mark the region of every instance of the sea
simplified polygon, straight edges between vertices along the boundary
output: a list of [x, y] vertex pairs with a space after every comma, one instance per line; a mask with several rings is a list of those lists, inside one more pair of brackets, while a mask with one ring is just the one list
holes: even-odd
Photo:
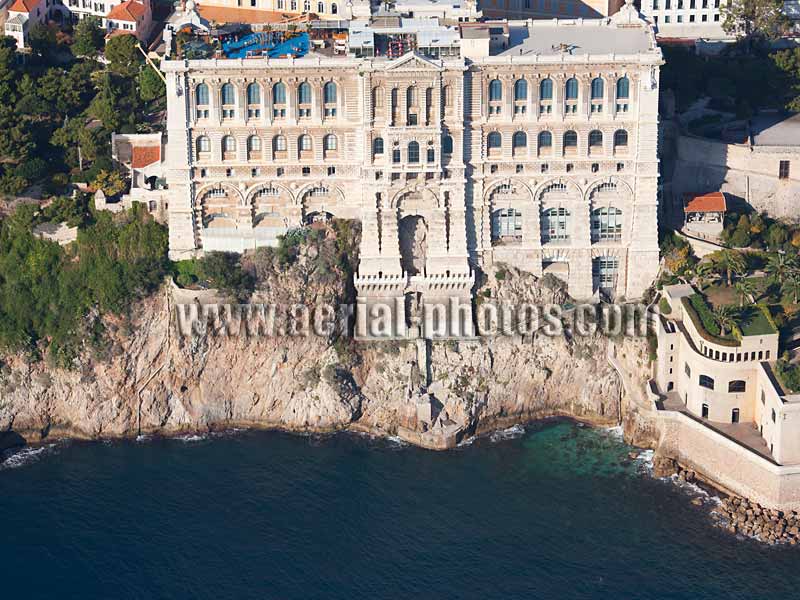
[[304, 437], [276, 432], [235, 431], [168, 439], [146, 438], [135, 441], [63, 442], [6, 453], [0, 468], [0, 598], [153, 599], [357, 599], [366, 598], [463, 599], [603, 598], [624, 599], [788, 599], [800, 597], [800, 547], [772, 547], [734, 536], [716, 524], [710, 513], [719, 498], [701, 489], [651, 477], [651, 454], [625, 445], [618, 430], [593, 429], [568, 421], [549, 421], [487, 435], [447, 452], [428, 452], [397, 441], [352, 434]]

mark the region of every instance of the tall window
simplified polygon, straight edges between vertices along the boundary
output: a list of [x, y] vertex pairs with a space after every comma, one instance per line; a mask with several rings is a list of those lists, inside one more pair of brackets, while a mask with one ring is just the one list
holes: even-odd
[[207, 85], [202, 83], [197, 86], [195, 93], [196, 115], [197, 119], [209, 118], [209, 89]]
[[286, 118], [286, 88], [285, 83], [279, 82], [273, 85], [273, 96], [272, 100], [273, 106], [273, 118]]
[[399, 92], [397, 88], [393, 88], [391, 91], [391, 121], [392, 125], [397, 124], [399, 115]]
[[591, 237], [593, 242], [606, 241], [620, 241], [622, 236], [622, 211], [614, 207], [602, 207], [593, 210], [591, 214]]
[[514, 87], [514, 97], [515, 101], [523, 101], [527, 100], [528, 92], [528, 88], [526, 79], [520, 79], [515, 82]]
[[512, 149], [514, 154], [523, 153], [527, 146], [527, 136], [525, 132], [521, 131], [518, 131], [514, 133], [512, 140]]
[[247, 152], [248, 160], [257, 160], [262, 158], [262, 146], [260, 137], [253, 135], [248, 137], [247, 144]]
[[614, 151], [623, 151], [627, 150], [628, 142], [628, 135], [627, 131], [623, 130], [617, 130], [614, 134]]
[[577, 152], [577, 132], [570, 130], [564, 133], [563, 138], [563, 148], [565, 154], [573, 154]]
[[325, 117], [332, 117], [336, 116], [337, 90], [337, 85], [333, 82], [327, 82], [323, 88], [324, 114]]
[[537, 142], [538, 150], [539, 155], [552, 152], [552, 134], [548, 131], [543, 131], [538, 134]]
[[487, 148], [489, 156], [496, 156], [500, 154], [502, 145], [502, 135], [498, 132], [492, 132], [488, 134], [487, 141]]
[[615, 290], [618, 271], [618, 259], [615, 257], [606, 256], [594, 258], [592, 262], [592, 269], [593, 281], [595, 288], [608, 292]]
[[553, 83], [551, 79], [547, 78], [548, 79], [543, 79], [540, 83], [540, 100], [553, 100]]
[[603, 135], [601, 131], [597, 130], [592, 130], [589, 135], [589, 148], [590, 152], [597, 152], [602, 151], [603, 141]]
[[542, 243], [546, 243], [554, 241], [565, 241], [569, 239], [568, 227], [570, 214], [568, 210], [564, 208], [551, 208], [543, 211], [541, 222]]
[[495, 79], [490, 82], [489, 87], [489, 101], [502, 101], [502, 84], [499, 79]]
[[336, 3], [332, 3], [331, 6], [331, 14], [337, 14], [338, 12], [338, 8]]
[[382, 156], [384, 153], [384, 143], [383, 139], [379, 137], [373, 140], [373, 157]]
[[416, 86], [411, 86], [406, 89], [406, 102], [407, 124], [410, 125], [418, 125], [418, 95]]
[[227, 135], [222, 138], [222, 155], [223, 160], [232, 160], [236, 158], [236, 142], [234, 136]]
[[629, 80], [626, 75], [617, 80], [616, 87], [616, 108], [617, 112], [627, 112], [630, 90]]
[[246, 93], [248, 108], [247, 107], [248, 118], [260, 118], [261, 114], [260, 113], [261, 93], [260, 86], [256, 83], [252, 83], [248, 85]]
[[415, 141], [413, 141], [408, 144], [408, 162], [414, 164], [419, 163], [420, 159], [420, 151], [419, 144]]
[[435, 162], [435, 151], [432, 147], [428, 147], [426, 153], [426, 159], [428, 163], [432, 163]]
[[523, 226], [522, 221], [522, 213], [516, 209], [510, 208], [499, 209], [494, 211], [492, 221], [492, 237], [496, 240], [509, 239], [521, 239]]
[[592, 80], [591, 85], [591, 99], [595, 100], [603, 98], [604, 90], [604, 82], [602, 78], [598, 77]]
[[235, 118], [235, 88], [231, 83], [227, 83], [222, 86], [220, 94], [222, 107], [222, 119], [230, 119]]
[[311, 85], [307, 82], [302, 82], [298, 87], [298, 118], [310, 118], [311, 114], [312, 94]]
[[453, 155], [453, 138], [449, 135], [445, 135], [442, 139], [442, 153], [445, 155]]
[[700, 374], [699, 377], [699, 385], [708, 389], [713, 390], [714, 388], [714, 379], [706, 375]]
[[578, 96], [578, 83], [577, 79], [573, 77], [568, 80], [565, 85], [565, 100], [577, 100]]
[[443, 99], [445, 108], [452, 108], [453, 104], [453, 96], [452, 87], [448, 85], [444, 87], [443, 92]]
[[786, 160], [781, 160], [779, 163], [779, 179], [788, 179], [790, 174], [790, 161]]
[[338, 151], [338, 140], [336, 136], [332, 134], [327, 134], [323, 139], [323, 145], [324, 157], [328, 157], [335, 156]]

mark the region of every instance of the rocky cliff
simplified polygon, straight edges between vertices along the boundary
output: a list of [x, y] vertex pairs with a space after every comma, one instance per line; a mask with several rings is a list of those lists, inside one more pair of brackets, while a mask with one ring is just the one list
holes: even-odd
[[[105, 352], [88, 349], [73, 370], [61, 370], [17, 356], [6, 356], [0, 376], [0, 430], [16, 432], [31, 442], [56, 435], [86, 438], [133, 436], [143, 433], [171, 434], [239, 426], [271, 427], [297, 431], [326, 431], [351, 428], [392, 435], [399, 425], [414, 425], [415, 410], [406, 393], [419, 351], [415, 342], [355, 342], [319, 336], [278, 337], [232, 336], [210, 327], [205, 332], [187, 336], [179, 331], [175, 301], [183, 296], [170, 285], [165, 285], [161, 292], [137, 303], [127, 318], [107, 318]], [[428, 375], [448, 413], [472, 433], [552, 415], [571, 415], [591, 422], [616, 423], [620, 419], [621, 389], [617, 375], [605, 359], [609, 340], [599, 335], [588, 337], [531, 335], [455, 342], [427, 342]], [[287, 272], [267, 267], [256, 299], [275, 302], [301, 299], [305, 301], [340, 300], [346, 292], [342, 277], [316, 274], [303, 258]], [[506, 284], [485, 286], [483, 297], [516, 294], [516, 299], [553, 294], [531, 276], [515, 273]], [[645, 340], [628, 338], [623, 344], [632, 369], [646, 370]]]

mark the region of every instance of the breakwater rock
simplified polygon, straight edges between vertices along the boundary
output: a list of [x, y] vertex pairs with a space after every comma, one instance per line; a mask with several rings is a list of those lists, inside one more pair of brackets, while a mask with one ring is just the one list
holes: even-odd
[[763, 507], [746, 499], [737, 497], [724, 498], [720, 504], [713, 513], [730, 533], [745, 535], [770, 544], [784, 543], [794, 545], [800, 544], [800, 517], [796, 511], [787, 512]]

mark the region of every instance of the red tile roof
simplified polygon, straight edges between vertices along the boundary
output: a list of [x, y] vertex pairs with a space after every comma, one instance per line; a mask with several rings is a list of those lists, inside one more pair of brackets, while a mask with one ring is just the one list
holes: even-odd
[[160, 161], [160, 146], [134, 146], [132, 149], [132, 168], [141, 168]]
[[726, 199], [724, 193], [720, 192], [714, 192], [704, 195], [684, 194], [684, 212], [724, 212], [726, 209]]
[[138, 22], [145, 13], [146, 9], [144, 3], [134, 0], [125, 0], [127, 1], [112, 8], [112, 10], [108, 13], [107, 18], [120, 21], [125, 21]]
[[9, 11], [29, 13], [39, 4], [41, 0], [15, 0], [14, 4], [9, 8]]

